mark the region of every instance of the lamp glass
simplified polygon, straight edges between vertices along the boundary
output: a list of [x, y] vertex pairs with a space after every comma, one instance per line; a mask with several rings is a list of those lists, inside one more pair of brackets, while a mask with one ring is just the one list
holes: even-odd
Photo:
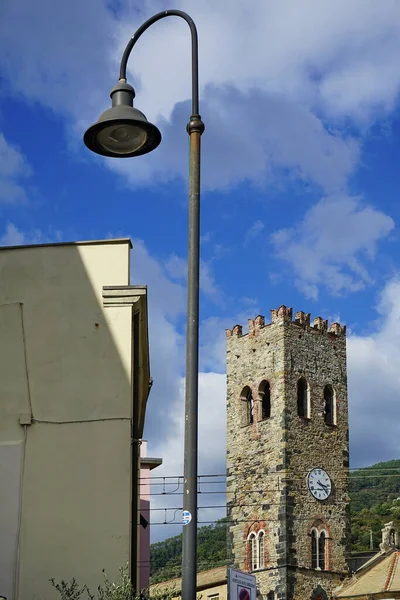
[[103, 148], [116, 154], [124, 155], [138, 150], [143, 147], [147, 140], [148, 135], [145, 129], [135, 124], [120, 123], [116, 122], [101, 129], [97, 134], [97, 141]]

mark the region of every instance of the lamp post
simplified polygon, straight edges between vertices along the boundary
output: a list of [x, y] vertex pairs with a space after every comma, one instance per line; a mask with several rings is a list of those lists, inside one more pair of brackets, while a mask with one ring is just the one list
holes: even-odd
[[[196, 26], [191, 18], [185, 12], [177, 10], [168, 10], [158, 13], [149, 19], [137, 30], [128, 43], [121, 59], [119, 82], [111, 89], [112, 108], [106, 110], [84, 135], [84, 142], [89, 149], [101, 155], [118, 158], [139, 156], [155, 149], [161, 141], [161, 135], [157, 127], [149, 122], [143, 113], [133, 107], [134, 89], [127, 83], [126, 74], [127, 61], [134, 46], [143, 33], [154, 23], [165, 17], [175, 16], [185, 19], [191, 31], [192, 55], [192, 113], [186, 128], [190, 138], [189, 173], [188, 279], [187, 308], [185, 416], [183, 510], [189, 513], [188, 523], [183, 528], [182, 569], [182, 600], [196, 600], [197, 540], [198, 410], [199, 290], [199, 281], [200, 259], [199, 253], [200, 209], [200, 139], [205, 127], [199, 114], [198, 69], [198, 42]], [[137, 590], [136, 568], [137, 564], [137, 527], [133, 527], [137, 520], [137, 514], [132, 523], [131, 558], [131, 578], [133, 589]]]

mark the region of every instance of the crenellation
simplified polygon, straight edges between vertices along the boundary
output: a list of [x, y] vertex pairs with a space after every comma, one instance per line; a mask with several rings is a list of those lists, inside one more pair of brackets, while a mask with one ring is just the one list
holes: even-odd
[[335, 322], [334, 323], [333, 322], [328, 330], [329, 333], [334, 333], [335, 335], [340, 336], [340, 335], [345, 336], [346, 334], [346, 326], [341, 326], [339, 323]]
[[309, 328], [310, 324], [311, 313], [306, 313], [302, 311], [299, 311], [295, 313], [295, 322], [299, 323], [301, 325], [308, 326]]
[[[313, 325], [311, 325], [311, 314], [300, 311], [295, 312], [295, 319], [292, 320], [293, 309], [282, 305], [277, 309], [270, 309], [271, 318], [270, 323], [266, 323], [264, 316], [258, 315], [254, 318], [248, 319], [248, 336], [255, 337], [264, 329], [272, 325], [287, 323], [301, 327], [308, 331], [318, 331], [322, 334], [334, 335], [338, 337], [342, 336], [346, 337], [346, 327], [337, 322], [332, 323], [329, 327], [328, 320], [324, 319], [319, 315], [313, 319]], [[241, 325], [235, 325], [232, 330], [226, 328], [226, 337], [229, 338], [234, 336], [239, 337], [245, 336]]]
[[276, 323], [284, 321], [291, 321], [292, 319], [292, 308], [289, 308], [284, 305], [282, 305], [277, 309], [273, 309], [270, 311], [271, 315], [271, 323]]
[[233, 336], [240, 337], [242, 336], [242, 326], [238, 324], [237, 324], [231, 329], [226, 329], [226, 338], [229, 338]]
[[319, 330], [322, 332], [326, 332], [328, 329], [328, 320], [321, 319], [323, 318], [319, 316], [314, 318], [313, 325], [314, 328]]
[[248, 319], [248, 333], [250, 336], [254, 336], [255, 334], [255, 319]]
[[255, 325], [256, 329], [260, 329], [264, 327], [265, 327], [265, 317], [262, 315], [258, 315], [255, 319]]

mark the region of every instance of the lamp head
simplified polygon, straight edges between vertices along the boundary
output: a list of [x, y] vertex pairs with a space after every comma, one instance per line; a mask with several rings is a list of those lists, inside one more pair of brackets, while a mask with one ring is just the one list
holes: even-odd
[[135, 94], [133, 87], [123, 81], [119, 81], [112, 89], [110, 93], [112, 100], [112, 107], [101, 114], [97, 122], [90, 126], [84, 135], [84, 143], [92, 152], [111, 157], [134, 157], [150, 152], [156, 148], [161, 141], [161, 134], [157, 127], [149, 122], [143, 113], [133, 107], [133, 101]]

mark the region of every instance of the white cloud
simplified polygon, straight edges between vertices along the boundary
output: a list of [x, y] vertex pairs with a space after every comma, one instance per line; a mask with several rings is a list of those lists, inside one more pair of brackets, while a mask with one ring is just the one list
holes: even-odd
[[[245, 0], [235, 2], [206, 0], [202, 3], [181, 0], [176, 4], [190, 13], [197, 23], [200, 43], [200, 77], [202, 92], [202, 111], [205, 122], [203, 183], [207, 189], [228, 188], [243, 179], [263, 183], [266, 177], [288, 171], [292, 176], [315, 182], [329, 191], [344, 187], [358, 159], [359, 145], [334, 128], [325, 126], [326, 116], [339, 126], [342, 117], [366, 125], [392, 109], [400, 87], [399, 40], [400, 8], [397, 0], [387, 0], [384, 11], [372, 0], [340, 0], [321, 3], [316, 0], [276, 2], [255, 0], [250, 8]], [[0, 68], [11, 92], [38, 102], [68, 116], [75, 136], [108, 105], [108, 91], [117, 78], [119, 60], [123, 49], [136, 27], [150, 14], [167, 7], [163, 1], [148, 0], [140, 5], [131, 3], [120, 12], [111, 10], [105, 0], [71, 1], [67, 7], [47, 0], [38, 0], [33, 7], [22, 0], [16, 0], [3, 8], [0, 42]], [[107, 161], [112, 168], [123, 172], [132, 185], [148, 185], [186, 176], [187, 135], [184, 128], [189, 115], [190, 81], [190, 39], [188, 27], [181, 19], [171, 18], [150, 28], [137, 45], [129, 63], [130, 79], [137, 89], [137, 106], [161, 126], [165, 140], [158, 151], [137, 161]]]
[[348, 291], [357, 291], [372, 283], [372, 276], [368, 269], [375, 256], [378, 242], [384, 239], [394, 227], [394, 220], [382, 212], [362, 202], [361, 198], [343, 195], [323, 199], [309, 210], [300, 224], [295, 228], [279, 230], [272, 235], [272, 242], [279, 257], [289, 263], [297, 277], [297, 284], [308, 297], [317, 297], [319, 286], [325, 286], [332, 294], [339, 294]]
[[48, 0], [37, 0], [34, 4], [19, 0], [3, 6], [1, 23], [0, 48], [0, 69], [7, 80], [9, 88], [13, 93], [52, 109], [57, 113], [68, 114], [75, 121], [84, 118], [107, 102], [108, 73], [110, 73], [117, 42], [115, 38], [117, 23], [105, 1], [87, 0], [83, 3], [78, 0], [74, 0], [70, 3], [61, 3]]
[[43, 244], [63, 241], [63, 236], [60, 231], [54, 230], [50, 227], [45, 235], [41, 230], [36, 228], [27, 230], [24, 231], [12, 222], [8, 222], [4, 232], [0, 237], [0, 245], [5, 246], [12, 246], [36, 244]]
[[244, 245], [245, 246], [258, 237], [263, 230], [264, 229], [264, 225], [262, 221], [260, 220], [256, 220], [246, 232], [244, 238], [243, 246]]
[[7, 204], [26, 201], [27, 197], [26, 192], [20, 180], [31, 175], [31, 168], [23, 154], [14, 146], [7, 141], [2, 133], [0, 133], [0, 203]]
[[[246, 0], [237, 0], [233, 5], [226, 0], [216, 3], [210, 0], [199, 3], [194, 0], [178, 0], [175, 6], [190, 13], [197, 25], [199, 34], [201, 81], [203, 88], [210, 84], [233, 84], [240, 90], [248, 90], [255, 87], [264, 91], [289, 95], [302, 103], [322, 107], [329, 104], [330, 110], [340, 116], [356, 115], [360, 111], [374, 114], [377, 104], [389, 109], [399, 89], [400, 69], [397, 59], [400, 48], [398, 33], [400, 22], [400, 8], [396, 0], [387, 0], [384, 12], [374, 0], [332, 1], [304, 0], [301, 4], [293, 0], [277, 3], [270, 0], [254, 0], [250, 6]], [[150, 29], [140, 41], [129, 64], [132, 74], [140, 79], [140, 99], [154, 118], [157, 113], [169, 117], [176, 102], [190, 96], [190, 41], [188, 28], [181, 19], [171, 18]], [[127, 14], [122, 22], [119, 37], [122, 48], [139, 22], [139, 14], [130, 21]], [[164, 1], [146, 2], [140, 19], [168, 6]], [[366, 76], [366, 65], [372, 76]], [[351, 70], [356, 79], [348, 77]], [[340, 95], [333, 93], [334, 89], [340, 91]]]
[[8, 223], [6, 229], [5, 233], [0, 237], [0, 245], [7, 246], [22, 245], [26, 243], [26, 235], [12, 223]]
[[[283, 177], [296, 178], [303, 181], [311, 181], [330, 191], [343, 189], [358, 160], [359, 154], [359, 144], [355, 139], [332, 134], [310, 110], [281, 95], [268, 93], [253, 89], [245, 93], [228, 86], [220, 87], [208, 86], [202, 108], [202, 115], [206, 123], [206, 131], [202, 138], [202, 190], [228, 190], [245, 179], [261, 186], [278, 181]], [[188, 137], [185, 128], [190, 109], [189, 102], [176, 104], [172, 112], [170, 121], [164, 120], [159, 124], [163, 133], [163, 142], [155, 152], [141, 157], [139, 161], [124, 161], [108, 158], [107, 164], [114, 171], [125, 176], [132, 185], [162, 184], [177, 177], [186, 178]]]
[[400, 457], [400, 423], [399, 419], [400, 375], [400, 279], [394, 279], [387, 284], [383, 291], [378, 307], [379, 319], [378, 326], [371, 326], [371, 331], [363, 335], [351, 335], [348, 339], [348, 376], [350, 421], [351, 461], [355, 466], [366, 465], [382, 460]]
[[[211, 263], [206, 261], [201, 261], [200, 266], [200, 290], [210, 299], [217, 304], [220, 304], [222, 297], [222, 292], [215, 282], [215, 278], [212, 269]], [[165, 265], [166, 271], [171, 278], [177, 280], [186, 281], [187, 277], [187, 261], [180, 257], [174, 254], [175, 255], [170, 256]]]

